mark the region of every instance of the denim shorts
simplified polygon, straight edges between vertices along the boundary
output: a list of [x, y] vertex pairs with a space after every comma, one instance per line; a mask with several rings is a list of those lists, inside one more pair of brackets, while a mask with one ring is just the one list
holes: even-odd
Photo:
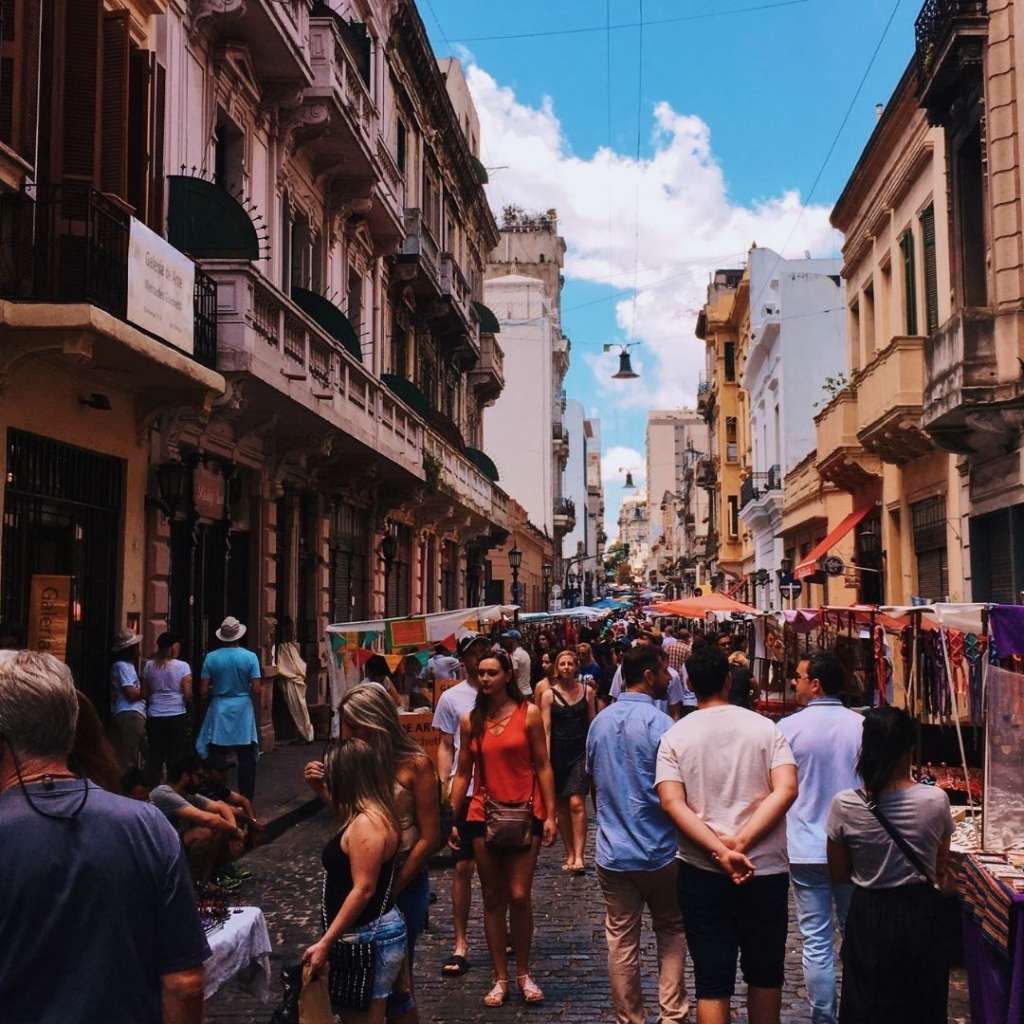
[[383, 999], [388, 996], [398, 977], [407, 953], [407, 935], [405, 921], [399, 909], [395, 906], [376, 922], [372, 922], [355, 931], [344, 934], [340, 941], [367, 942], [374, 940], [374, 976], [370, 999]]

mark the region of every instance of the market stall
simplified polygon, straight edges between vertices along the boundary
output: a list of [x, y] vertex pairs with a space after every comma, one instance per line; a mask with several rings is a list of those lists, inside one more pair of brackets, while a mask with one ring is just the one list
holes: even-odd
[[209, 1000], [225, 986], [231, 985], [265, 1003], [270, 1001], [271, 943], [263, 911], [256, 907], [223, 907], [214, 911], [201, 903], [201, 915], [212, 955], [204, 962], [204, 999]]

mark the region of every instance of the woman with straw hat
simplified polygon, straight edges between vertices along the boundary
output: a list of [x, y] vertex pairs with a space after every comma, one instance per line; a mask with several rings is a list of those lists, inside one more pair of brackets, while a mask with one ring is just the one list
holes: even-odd
[[206, 655], [201, 671], [200, 696], [203, 701], [209, 696], [208, 708], [196, 742], [196, 750], [204, 760], [211, 752], [225, 754], [230, 750], [235, 750], [238, 764], [238, 791], [251, 801], [254, 795], [256, 755], [258, 747], [258, 735], [252, 697], [259, 695], [259, 684], [262, 674], [258, 658], [253, 652], [239, 645], [247, 627], [236, 618], [228, 615], [215, 633], [222, 646]]

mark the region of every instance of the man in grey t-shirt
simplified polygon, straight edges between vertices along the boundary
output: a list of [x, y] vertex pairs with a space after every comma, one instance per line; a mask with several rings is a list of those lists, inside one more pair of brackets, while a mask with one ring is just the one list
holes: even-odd
[[150, 800], [177, 829], [188, 854], [188, 859], [194, 880], [199, 883], [208, 881], [216, 869], [241, 855], [245, 835], [238, 827], [233, 807], [223, 802], [210, 800], [196, 792], [201, 782], [201, 766], [197, 758], [190, 756], [178, 761], [169, 768], [167, 784], [156, 787], [150, 792]]

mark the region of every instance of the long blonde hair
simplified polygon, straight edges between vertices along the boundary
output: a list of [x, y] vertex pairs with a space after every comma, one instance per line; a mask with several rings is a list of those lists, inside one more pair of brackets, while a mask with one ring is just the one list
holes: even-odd
[[340, 741], [328, 751], [325, 762], [326, 778], [331, 804], [344, 828], [358, 815], [364, 813], [380, 817], [396, 832], [400, 831], [389, 770], [380, 753], [364, 740], [354, 738]]
[[395, 703], [383, 687], [375, 683], [362, 683], [352, 688], [342, 699], [338, 708], [340, 717], [351, 726], [365, 729], [373, 735], [367, 740], [380, 754], [384, 762], [393, 772], [397, 771], [403, 761], [412, 757], [425, 756], [424, 751], [401, 725]]

